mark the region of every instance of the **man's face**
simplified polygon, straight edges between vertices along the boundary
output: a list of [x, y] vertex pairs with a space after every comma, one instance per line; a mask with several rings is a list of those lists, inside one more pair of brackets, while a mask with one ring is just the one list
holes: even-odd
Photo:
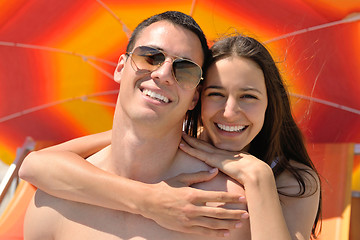
[[[115, 77], [118, 73], [118, 79], [121, 83], [120, 92], [120, 102], [122, 111], [133, 121], [138, 121], [143, 124], [157, 124], [164, 129], [172, 128], [178, 124], [182, 124], [186, 111], [193, 108], [197, 102], [198, 96], [196, 89], [184, 89], [177, 83], [172, 72], [172, 61], [171, 57], [167, 57], [163, 65], [153, 72], [144, 74], [143, 72], [134, 70], [131, 64], [131, 57], [122, 55], [118, 66], [115, 73]], [[166, 21], [161, 21], [152, 24], [140, 32], [134, 47], [141, 46], [148, 46], [159, 49], [165, 52], [170, 56], [175, 56], [188, 59], [202, 66], [203, 62], [203, 55], [200, 41], [196, 35], [190, 31], [179, 26]]]

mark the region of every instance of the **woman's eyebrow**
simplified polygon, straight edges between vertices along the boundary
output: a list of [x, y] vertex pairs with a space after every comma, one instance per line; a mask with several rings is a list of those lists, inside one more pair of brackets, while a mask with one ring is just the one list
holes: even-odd
[[211, 88], [212, 89], [223, 89], [223, 87], [221, 86], [213, 85], [209, 85], [211, 86], [206, 86], [208, 87], [204, 88], [204, 91]]
[[[263, 95], [263, 93], [259, 90], [257, 88], [249, 87], [245, 87], [243, 88], [239, 88], [239, 91], [247, 92], [248, 91], [253, 91], [258, 92], [258, 93]], [[221, 86], [215, 85], [209, 85], [211, 86], [206, 86], [208, 87], [204, 88], [204, 91], [208, 89], [221, 89], [219, 90], [225, 89]]]
[[245, 91], [254, 91], [260, 93], [258, 94], [263, 94], [261, 91], [256, 88], [251, 87], [247, 87], [245, 88], [241, 88], [238, 90]]

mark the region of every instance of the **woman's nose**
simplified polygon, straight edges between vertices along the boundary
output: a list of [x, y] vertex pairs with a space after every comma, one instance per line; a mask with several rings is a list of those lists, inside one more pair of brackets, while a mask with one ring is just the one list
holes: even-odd
[[239, 115], [241, 110], [238, 102], [233, 97], [229, 97], [226, 102], [225, 104], [224, 111], [224, 117], [230, 120], [237, 118]]

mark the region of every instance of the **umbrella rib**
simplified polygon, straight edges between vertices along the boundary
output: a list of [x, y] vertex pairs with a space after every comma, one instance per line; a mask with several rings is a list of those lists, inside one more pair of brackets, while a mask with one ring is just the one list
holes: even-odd
[[114, 107], [116, 105], [113, 103], [109, 103], [102, 101], [90, 100], [87, 98], [91, 97], [102, 96], [116, 94], [120, 91], [116, 90], [111, 90], [109, 91], [102, 92], [96, 93], [94, 93], [82, 96], [74, 97], [49, 103], [44, 104], [34, 107], [23, 110], [19, 112], [8, 115], [0, 118], [0, 123], [16, 118], [41, 110], [57, 105], [72, 101], [79, 100], [91, 102], [95, 103]]
[[289, 33], [279, 36], [264, 42], [266, 44], [276, 41], [284, 39], [289, 37], [298, 35], [309, 32], [334, 26], [347, 23], [355, 22], [360, 20], [360, 13], [357, 13], [353, 15], [353, 16], [345, 18], [341, 20], [336, 21], [315, 26], [303, 29]]
[[303, 95], [294, 93], [290, 93], [290, 95], [298, 98], [307, 100], [315, 102], [329, 106], [346, 111], [360, 115], [360, 110], [352, 108], [342, 105], [325, 100], [320, 99]]
[[193, 0], [191, 6], [190, 12], [189, 15], [192, 16], [193, 16], [194, 10], [195, 10], [196, 0]]
[[124, 22], [122, 22], [120, 18], [104, 3], [100, 0], [96, 0], [100, 5], [116, 19], [122, 26], [123, 30], [129, 40], [131, 36], [132, 35], [132, 31], [126, 26]]
[[113, 75], [105, 70], [105, 69], [102, 68], [96, 64], [90, 61], [85, 62], [87, 63], [102, 73], [108, 77], [113, 80]]
[[89, 102], [102, 105], [113, 107], [117, 106], [116, 105], [115, 103], [108, 102], [96, 100], [89, 99], [85, 101]]
[[92, 56], [88, 56], [78, 53], [51, 47], [37, 45], [12, 42], [0, 41], [0, 45], [4, 46], [15, 47], [30, 49], [41, 50], [52, 52], [56, 52], [65, 54], [72, 55], [82, 58], [83, 61], [87, 62], [88, 60], [89, 59], [98, 61], [112, 66], [116, 66], [117, 64], [113, 62], [103, 59]]
[[27, 114], [41, 110], [47, 108], [60, 104], [71, 101], [75, 100], [80, 99], [80, 97], [76, 97], [74, 98], [73, 98], [57, 101], [50, 103], [45, 104], [34, 107], [20, 111], [21, 112], [14, 113], [4, 117], [0, 118], [0, 123], [16, 118]]

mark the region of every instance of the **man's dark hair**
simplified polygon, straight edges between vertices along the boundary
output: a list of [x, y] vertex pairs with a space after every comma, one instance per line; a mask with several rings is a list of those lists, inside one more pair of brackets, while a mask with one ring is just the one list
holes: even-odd
[[161, 21], [167, 21], [175, 25], [178, 25], [184, 28], [189, 30], [197, 35], [201, 43], [202, 48], [204, 57], [204, 66], [207, 59], [209, 59], [210, 53], [205, 35], [200, 27], [192, 17], [188, 15], [181, 12], [175, 11], [168, 11], [150, 17], [141, 22], [135, 29], [132, 34], [129, 40], [126, 51], [130, 53], [133, 49], [138, 36], [141, 31], [152, 24]]

